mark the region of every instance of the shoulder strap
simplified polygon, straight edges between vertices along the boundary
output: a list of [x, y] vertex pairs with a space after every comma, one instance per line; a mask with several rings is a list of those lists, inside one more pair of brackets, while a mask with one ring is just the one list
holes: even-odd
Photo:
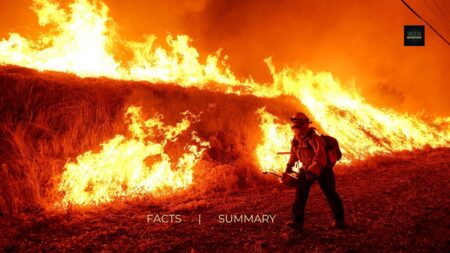
[[293, 139], [291, 141], [292, 146], [296, 146], [294, 147], [298, 146], [299, 142], [298, 141], [294, 136]]
[[310, 141], [314, 135], [317, 135], [317, 132], [316, 134], [315, 128], [311, 127], [308, 131], [309, 132], [305, 135], [304, 140], [309, 149], [313, 150], [313, 148], [311, 144], [310, 145]]

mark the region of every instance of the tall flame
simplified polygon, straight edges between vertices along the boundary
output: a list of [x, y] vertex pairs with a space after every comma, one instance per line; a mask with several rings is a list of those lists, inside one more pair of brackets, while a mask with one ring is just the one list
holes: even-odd
[[[126, 80], [144, 80], [153, 82], [176, 83], [184, 87], [195, 86], [204, 89], [240, 94], [252, 94], [256, 96], [271, 97], [283, 95], [294, 96], [307, 107], [315, 122], [327, 133], [337, 138], [342, 146], [345, 162], [399, 150], [409, 150], [429, 145], [433, 147], [448, 146], [450, 142], [450, 117], [425, 120], [417, 116], [397, 112], [390, 109], [379, 109], [367, 103], [357, 92], [348, 90], [328, 72], [314, 73], [308, 70], [286, 68], [276, 71], [269, 58], [266, 62], [273, 76], [273, 83], [258, 83], [249, 78], [241, 80], [236, 77], [226, 62], [227, 58], [218, 52], [207, 56], [205, 62], [200, 62], [198, 51], [189, 44], [191, 39], [185, 35], [166, 37], [167, 49], [156, 44], [156, 36], [148, 35], [145, 41], [129, 41], [120, 37], [114, 28], [115, 24], [108, 14], [108, 8], [103, 2], [94, 0], [74, 0], [66, 10], [51, 0], [34, 0], [33, 10], [37, 13], [40, 25], [51, 30], [34, 41], [15, 33], [0, 42], [0, 64], [13, 64], [41, 70], [52, 70], [70, 72], [83, 77], [103, 76]], [[67, 163], [60, 189], [65, 191], [64, 201], [78, 203], [96, 203], [110, 200], [114, 196], [131, 195], [144, 189], [151, 192], [158, 188], [167, 187], [174, 189], [188, 185], [191, 180], [191, 169], [205, 148], [191, 147], [189, 155], [183, 157], [175, 167], [184, 168], [173, 172], [168, 157], [163, 151], [165, 143], [187, 129], [185, 121], [174, 127], [163, 125], [157, 117], [146, 121], [141, 120], [136, 108], [131, 107], [129, 112], [135, 119], [130, 127], [134, 137], [129, 138], [119, 135], [104, 144], [101, 153], [88, 152], [79, 157], [77, 163]], [[276, 156], [276, 151], [288, 151], [290, 134], [286, 120], [278, 118], [261, 109], [261, 127], [264, 137], [255, 154], [263, 169], [281, 168], [286, 158]], [[151, 137], [147, 131], [154, 128], [174, 132], [161, 141], [148, 141], [146, 137]], [[144, 161], [146, 157], [159, 154], [162, 160], [156, 164], [146, 165]], [[126, 60], [119, 56], [129, 56]]]
[[[205, 64], [200, 64], [198, 51], [189, 45], [191, 39], [184, 34], [173, 38], [170, 34], [166, 40], [170, 50], [166, 50], [155, 43], [156, 37], [151, 35], [141, 42], [127, 40], [120, 38], [114, 28], [114, 23], [108, 15], [109, 8], [101, 1], [89, 0], [76, 0], [70, 4], [68, 10], [62, 8], [53, 0], [34, 0], [33, 10], [37, 13], [40, 25], [50, 29], [50, 33], [44, 34], [36, 41], [29, 40], [16, 33], [12, 33], [8, 40], [3, 39], [0, 43], [0, 63], [18, 65], [41, 70], [54, 70], [74, 73], [82, 77], [93, 77], [104, 76], [118, 79], [131, 80], [144, 80], [152, 82], [164, 82], [177, 83], [184, 86], [193, 85], [204, 85], [210, 82], [215, 82], [236, 85], [240, 83], [231, 72], [225, 61], [226, 57], [221, 58], [220, 51], [208, 56]], [[122, 63], [113, 55], [113, 51], [118, 48], [121, 50], [120, 55], [132, 54], [132, 59]]]
[[160, 116], [156, 116], [147, 120], [143, 119], [139, 107], [129, 107], [126, 115], [129, 120], [129, 130], [132, 136], [128, 138], [120, 134], [103, 144], [100, 152], [89, 151], [79, 156], [76, 161], [67, 163], [58, 189], [65, 194], [62, 203], [65, 206], [69, 204], [95, 204], [109, 201], [124, 196], [134, 196], [145, 193], [151, 193], [156, 196], [189, 186], [192, 182], [193, 168], [199, 160], [209, 143], [201, 140], [194, 131], [190, 133], [192, 144], [184, 146], [186, 153], [182, 154], [176, 163], [170, 160], [169, 155], [165, 153], [165, 146], [170, 142], [175, 142], [182, 133], [188, 131], [191, 122], [189, 114], [185, 114], [185, 118], [173, 127], [163, 123]]
[[0, 62], [19, 65], [40, 70], [48, 70], [63, 71], [75, 73], [81, 76], [110, 76], [116, 78], [120, 77], [117, 72], [119, 65], [107, 50], [109, 41], [108, 35], [108, 29], [106, 25], [109, 20], [108, 13], [108, 8], [103, 3], [91, 2], [84, 0], [77, 0], [69, 6], [70, 12], [60, 8], [57, 3], [49, 0], [35, 0], [32, 9], [37, 13], [40, 25], [47, 27], [52, 31], [48, 34], [43, 34], [37, 42], [29, 40], [16, 33], [10, 34], [9, 40], [3, 40], [0, 44]]
[[280, 119], [266, 111], [264, 107], [257, 110], [257, 112], [261, 119], [260, 127], [263, 134], [261, 143], [256, 147], [256, 155], [260, 166], [263, 171], [276, 172], [282, 172], [283, 167], [288, 161], [289, 156], [285, 155], [275, 155], [281, 151], [290, 152], [290, 141], [292, 137], [291, 129], [289, 125], [280, 123]]
[[[397, 112], [390, 109], [379, 109], [365, 102], [363, 98], [358, 93], [345, 90], [340, 83], [329, 73], [324, 72], [316, 74], [308, 70], [303, 69], [297, 70], [286, 68], [277, 73], [269, 60], [268, 64], [274, 78], [274, 87], [281, 87], [282, 93], [297, 97], [308, 109], [310, 113], [314, 115], [314, 119], [326, 133], [338, 139], [343, 153], [342, 162], [347, 163], [357, 159], [363, 159], [369, 156], [379, 154], [387, 154], [395, 151], [419, 149], [427, 145], [434, 147], [448, 146], [450, 142], [450, 129], [449, 125], [450, 117], [427, 121], [416, 116]], [[261, 117], [261, 129], [263, 133], [263, 141], [257, 149], [257, 154], [261, 166], [271, 170], [277, 169], [281, 172], [280, 165], [285, 158], [276, 157], [276, 149], [282, 151], [289, 151], [289, 147], [282, 143], [289, 143], [292, 138], [288, 123], [277, 118], [261, 108], [258, 112]]]

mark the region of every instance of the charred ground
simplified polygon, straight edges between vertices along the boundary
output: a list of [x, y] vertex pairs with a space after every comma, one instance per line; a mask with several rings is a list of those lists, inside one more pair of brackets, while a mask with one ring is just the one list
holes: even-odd
[[[253, 187], [243, 187], [235, 191], [212, 192], [201, 196], [174, 196], [165, 200], [149, 200], [104, 207], [90, 210], [61, 213], [45, 213], [2, 219], [2, 251], [96, 251], [199, 252], [448, 252], [449, 201], [448, 197], [449, 149], [439, 149], [412, 153], [399, 154], [394, 158], [375, 158], [350, 168], [337, 169], [337, 189], [341, 193], [346, 209], [348, 228], [338, 231], [329, 228], [330, 214], [327, 204], [317, 184], [313, 187], [307, 208], [306, 236], [293, 236], [284, 228], [284, 224], [289, 218], [294, 191], [276, 184]], [[220, 224], [216, 218], [221, 214], [259, 214], [264, 213], [277, 214], [274, 224]], [[148, 224], [146, 215], [157, 213], [178, 213], [187, 218], [196, 218], [197, 214], [202, 214], [202, 225], [189, 219], [179, 224]]]

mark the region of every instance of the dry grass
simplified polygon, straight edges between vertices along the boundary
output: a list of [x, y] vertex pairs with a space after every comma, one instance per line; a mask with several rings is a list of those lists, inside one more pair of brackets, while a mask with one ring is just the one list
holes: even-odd
[[[313, 187], [307, 209], [306, 236], [300, 237], [290, 234], [284, 229], [284, 222], [289, 220], [294, 191], [275, 184], [271, 177], [262, 178], [255, 164], [253, 151], [261, 136], [256, 109], [264, 105], [270, 113], [287, 118], [294, 110], [301, 109], [297, 101], [288, 98], [276, 99], [263, 99], [247, 96], [227, 95], [167, 85], [113, 81], [105, 79], [84, 79], [58, 73], [41, 73], [17, 67], [1, 67], [0, 72], [0, 213], [0, 251], [84, 251], [221, 252], [350, 252], [448, 252], [447, 238], [449, 201], [448, 194], [449, 150], [444, 148], [424, 151], [400, 152], [389, 157], [376, 157], [336, 168], [337, 188], [343, 199], [349, 228], [343, 231], [330, 230], [328, 226], [330, 219], [327, 204], [317, 186]], [[195, 170], [195, 183], [191, 189], [160, 199], [149, 196], [139, 199], [131, 199], [97, 207], [53, 212], [46, 208], [61, 197], [55, 190], [65, 163], [88, 150], [98, 149], [99, 144], [119, 133], [126, 134], [127, 128], [121, 117], [128, 105], [142, 106], [146, 117], [158, 112], [166, 116], [165, 122], [171, 124], [181, 120], [180, 112], [188, 110], [201, 116], [201, 121], [191, 127], [212, 146]], [[277, 221], [273, 224], [222, 225], [217, 222], [217, 215], [224, 214], [277, 214]], [[184, 224], [154, 225], [145, 222], [148, 213], [180, 213], [189, 219]], [[204, 223], [200, 226], [190, 218], [203, 214]], [[176, 156], [178, 147], [169, 147], [169, 153]]]
[[[107, 79], [84, 79], [71, 75], [48, 72], [42, 73], [27, 69], [12, 66], [0, 67], [0, 177], [4, 180], [0, 187], [0, 214], [11, 215], [27, 212], [34, 212], [45, 209], [61, 197], [55, 190], [65, 163], [88, 150], [98, 150], [99, 144], [109, 139], [116, 134], [127, 134], [127, 128], [122, 117], [127, 106], [132, 105], [142, 106], [145, 118], [157, 113], [165, 115], [166, 124], [174, 124], [182, 118], [180, 113], [188, 110], [201, 116], [201, 120], [192, 126], [199, 136], [211, 142], [211, 148], [207, 153], [195, 174], [198, 185], [194, 188], [201, 193], [212, 191], [235, 190], [239, 185], [260, 183], [260, 176], [254, 160], [253, 153], [261, 135], [259, 128], [259, 119], [255, 111], [265, 105], [268, 111], [287, 119], [292, 112], [300, 107], [299, 103], [291, 98], [275, 99], [263, 99], [250, 96], [239, 96], [203, 91], [193, 88], [186, 89], [173, 85], [115, 81]], [[176, 157], [181, 151], [178, 146], [169, 146], [167, 152]], [[225, 184], [216, 184], [217, 180], [221, 180]]]
[[11, 67], [5, 67], [0, 70], [0, 139], [0, 160], [1, 166], [0, 177], [4, 180], [0, 187], [0, 211], [7, 214], [33, 210], [44, 207], [58, 197], [52, 192], [65, 163], [69, 159], [73, 158], [84, 151], [91, 149], [122, 130], [122, 126], [116, 123], [117, 119], [121, 118], [125, 97], [130, 91], [129, 87], [98, 83], [69, 76], [57, 74], [51, 74], [42, 75], [26, 69]]

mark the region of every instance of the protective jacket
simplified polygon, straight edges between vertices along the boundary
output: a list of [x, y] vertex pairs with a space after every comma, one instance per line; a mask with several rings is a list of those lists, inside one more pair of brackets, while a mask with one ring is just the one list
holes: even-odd
[[315, 129], [311, 127], [304, 136], [300, 138], [294, 137], [291, 142], [290, 158], [287, 164], [286, 172], [292, 172], [292, 168], [298, 160], [302, 163], [302, 168], [319, 176], [321, 169], [327, 166], [327, 157], [325, 149], [325, 140], [316, 133]]

